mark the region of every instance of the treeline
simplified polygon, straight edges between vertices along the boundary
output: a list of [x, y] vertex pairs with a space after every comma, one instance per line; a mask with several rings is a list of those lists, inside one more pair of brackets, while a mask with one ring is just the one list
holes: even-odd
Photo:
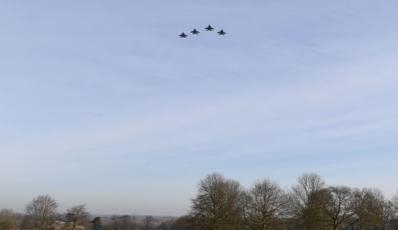
[[158, 230], [157, 226], [161, 225], [160, 221], [161, 219], [150, 216], [132, 216], [128, 215], [114, 216], [92, 216], [87, 210], [85, 205], [77, 205], [70, 208], [64, 213], [60, 213], [57, 211], [58, 207], [57, 201], [48, 195], [40, 195], [32, 200], [26, 207], [26, 210], [24, 214], [15, 213], [9, 209], [4, 209], [0, 210], [0, 230], [92, 230]]
[[48, 195], [38, 196], [27, 205], [25, 214], [16, 214], [9, 210], [3, 209], [0, 213], [0, 230], [15, 230], [19, 229], [28, 230], [86, 229], [101, 230], [398, 230], [398, 195], [391, 199], [387, 199], [380, 190], [372, 188], [352, 188], [345, 186], [327, 186], [320, 176], [316, 174], [305, 174], [299, 177], [296, 184], [289, 189], [283, 189], [276, 183], [269, 180], [258, 181], [250, 188], [246, 189], [241, 186], [239, 182], [216, 173], [209, 175], [200, 181], [196, 197], [192, 199], [191, 212], [187, 215], [179, 218], [161, 219], [149, 216], [141, 218], [131, 216], [93, 217], [88, 213], [84, 205], [79, 205], [72, 207], [62, 214], [57, 212], [58, 205], [56, 201]]
[[282, 189], [278, 184], [269, 180], [258, 181], [250, 189], [244, 189], [237, 180], [227, 179], [219, 174], [212, 174], [200, 181], [197, 196], [192, 201], [192, 207], [190, 215], [175, 221], [180, 224], [174, 229], [179, 230], [191, 229], [198, 230], [280, 230], [389, 230], [398, 229], [398, 196], [390, 200], [385, 198], [380, 190], [372, 188], [352, 188], [345, 186], [327, 186], [320, 176], [316, 174], [305, 174], [299, 177], [296, 185], [287, 190]]

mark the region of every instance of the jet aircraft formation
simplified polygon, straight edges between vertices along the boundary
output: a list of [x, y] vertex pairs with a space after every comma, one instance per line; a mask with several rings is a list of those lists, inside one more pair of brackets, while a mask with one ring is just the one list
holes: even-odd
[[[199, 32], [196, 28], [194, 29], [190, 32], [193, 35], [198, 35], [200, 34], [200, 30]], [[226, 34], [226, 32], [222, 29], [216, 33], [221, 36], [225, 36]], [[205, 28], [203, 28], [207, 31], [212, 31], [215, 29], [210, 25], [209, 25]], [[181, 38], [186, 38], [189, 36], [183, 32], [178, 36]]]

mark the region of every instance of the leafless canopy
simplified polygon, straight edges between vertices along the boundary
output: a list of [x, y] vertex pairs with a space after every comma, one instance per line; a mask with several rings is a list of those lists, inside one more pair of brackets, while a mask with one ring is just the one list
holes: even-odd
[[197, 197], [193, 200], [192, 213], [198, 225], [199, 229], [229, 230], [240, 229], [240, 225], [242, 220], [242, 216], [244, 201], [244, 193], [239, 183], [233, 180], [225, 179], [221, 174], [211, 174], [199, 182], [199, 189]]
[[51, 229], [51, 226], [54, 220], [54, 218], [56, 214], [56, 210], [58, 206], [57, 202], [48, 195], [40, 195], [32, 200], [27, 206], [26, 208], [26, 212], [27, 216], [31, 219], [32, 224], [36, 229], [43, 230]]
[[267, 180], [262, 181], [257, 183], [249, 190], [247, 194], [248, 196], [246, 209], [245, 214], [245, 221], [247, 225], [250, 229], [257, 230], [264, 230], [273, 228], [281, 224], [281, 220], [284, 216], [288, 207], [288, 196], [277, 184]]

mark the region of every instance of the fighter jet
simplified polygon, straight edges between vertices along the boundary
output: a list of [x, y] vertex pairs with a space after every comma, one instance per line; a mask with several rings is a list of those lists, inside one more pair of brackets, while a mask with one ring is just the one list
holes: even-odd
[[227, 35], [225, 34], [227, 33], [222, 30], [221, 30], [217, 33], [222, 36]]
[[184, 34], [186, 33], [182, 33], [178, 36], [181, 38], [185, 38], [189, 35]]
[[208, 25], [205, 29], [208, 31], [212, 31], [215, 29], [210, 25]]
[[192, 34], [197, 35], [200, 33], [198, 30], [195, 29], [191, 31]]

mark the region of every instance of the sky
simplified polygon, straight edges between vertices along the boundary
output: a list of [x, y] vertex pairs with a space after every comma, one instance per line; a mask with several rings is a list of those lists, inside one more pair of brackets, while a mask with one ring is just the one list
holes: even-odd
[[[90, 212], [100, 214], [182, 215], [188, 212], [200, 179], [213, 172], [218, 172], [249, 187], [257, 180], [267, 178], [278, 182], [284, 188], [289, 188], [303, 172], [317, 172], [330, 185], [381, 188], [388, 198], [397, 191], [398, 159], [398, 75], [398, 2], [394, 0], [376, 1], [367, 0], [331, 1], [307, 0], [167, 0], [112, 0], [2, 0], [0, 7], [0, 208], [10, 208], [23, 213], [26, 204], [36, 195], [49, 194], [58, 201], [62, 210], [77, 204], [86, 204]], [[209, 24], [228, 33], [224, 37], [203, 30]], [[177, 36], [182, 32], [188, 33], [194, 28], [201, 30], [200, 35], [181, 39]]]

